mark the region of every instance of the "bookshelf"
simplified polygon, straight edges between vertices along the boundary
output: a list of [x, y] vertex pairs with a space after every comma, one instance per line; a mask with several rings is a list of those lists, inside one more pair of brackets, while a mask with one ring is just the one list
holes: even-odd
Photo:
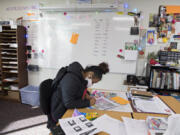
[[9, 92], [19, 92], [19, 89], [27, 85], [28, 83], [27, 63], [26, 62], [27, 58], [26, 53], [26, 41], [25, 34], [26, 36], [26, 31], [25, 27], [21, 26], [19, 26], [15, 29], [11, 29], [11, 27], [9, 26], [2, 26], [2, 32], [0, 32], [0, 90], [4, 95], [8, 95]]
[[175, 67], [163, 66], [151, 66], [150, 69], [149, 86], [149, 90], [152, 90], [158, 93], [159, 94], [166, 94], [170, 95], [174, 93], [178, 93], [179, 95], [180, 91], [180, 68]]

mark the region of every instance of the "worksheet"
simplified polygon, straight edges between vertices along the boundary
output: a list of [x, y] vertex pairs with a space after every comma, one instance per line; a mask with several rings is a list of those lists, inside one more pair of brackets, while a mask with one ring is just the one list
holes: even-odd
[[148, 100], [146, 99], [137, 99], [139, 98], [133, 99], [133, 104], [137, 111], [140, 112], [156, 113], [169, 114], [174, 114], [174, 112], [164, 103], [157, 97], [153, 97], [153, 98]]
[[62, 128], [65, 133], [65, 134], [70, 135], [91, 135], [95, 134], [99, 132], [98, 128], [90, 121], [86, 119], [83, 115], [81, 115], [79, 116], [70, 118], [60, 119], [59, 118], [59, 122]]
[[[104, 97], [107, 102], [110, 102], [109, 106], [111, 104], [113, 104], [112, 107], [108, 106], [110, 107], [105, 106], [107, 107], [99, 107], [101, 108], [100, 110], [118, 111], [121, 112], [133, 112], [130, 104], [121, 105], [121, 104], [116, 103], [110, 99], [117, 96], [122, 98], [126, 100], [128, 100], [127, 95], [126, 97], [126, 92], [105, 92], [97, 90], [93, 90], [92, 93], [92, 97], [93, 95], [96, 99], [100, 99], [99, 98], [101, 99], [95, 104], [96, 105], [89, 108], [92, 109], [99, 109], [98, 107], [102, 105], [105, 103], [101, 103], [101, 105], [100, 104], [99, 102], [102, 100], [100, 97]], [[104, 100], [103, 102], [105, 102]]]
[[107, 133], [111, 135], [127, 135], [125, 130], [125, 126], [124, 123], [119, 120], [113, 118], [105, 114], [103, 116], [96, 118], [98, 119], [93, 120], [93, 124], [95, 124], [98, 128], [99, 130]]
[[148, 135], [147, 125], [146, 124], [145, 120], [136, 120], [131, 118], [123, 117], [122, 117], [125, 127], [127, 135]]
[[114, 103], [108, 99], [104, 97], [98, 97], [100, 98], [96, 98], [96, 102], [94, 106], [91, 106], [91, 109], [104, 110], [105, 110], [117, 107], [119, 105], [115, 103]]

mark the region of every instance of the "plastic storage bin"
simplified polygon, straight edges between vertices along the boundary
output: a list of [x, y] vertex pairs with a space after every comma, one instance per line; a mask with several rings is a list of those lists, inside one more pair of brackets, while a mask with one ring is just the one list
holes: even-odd
[[25, 87], [20, 89], [21, 98], [21, 102], [24, 104], [28, 104], [32, 106], [39, 106], [40, 105], [39, 98], [39, 87], [30, 85], [29, 85]]

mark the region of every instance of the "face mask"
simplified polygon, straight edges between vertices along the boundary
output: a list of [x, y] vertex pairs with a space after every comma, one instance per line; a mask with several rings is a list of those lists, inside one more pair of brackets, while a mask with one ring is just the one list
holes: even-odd
[[92, 86], [93, 84], [92, 83], [92, 79], [86, 78], [87, 79], [84, 79], [88, 81], [87, 86], [88, 88]]

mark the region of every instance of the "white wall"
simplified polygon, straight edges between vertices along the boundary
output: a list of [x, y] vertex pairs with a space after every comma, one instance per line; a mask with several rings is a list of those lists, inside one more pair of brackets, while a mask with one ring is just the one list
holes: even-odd
[[[23, 16], [26, 12], [27, 14], [28, 10], [12, 11], [7, 11], [6, 9], [7, 7], [22, 6], [29, 6], [36, 5], [40, 4], [46, 6], [54, 6], [62, 5], [66, 6], [68, 4], [72, 3], [76, 3], [76, 0], [0, 0], [0, 20], [7, 20], [11, 19], [15, 20], [17, 18]], [[142, 23], [143, 27], [147, 28], [148, 26], [149, 17], [149, 13], [157, 13], [159, 5], [180, 5], [180, 0], [121, 0], [129, 3], [129, 8], [132, 9], [137, 7], [138, 11], [142, 11], [143, 13], [144, 18]], [[126, 78], [126, 74], [109, 74], [105, 76], [104, 76], [102, 81], [95, 85], [93, 87], [105, 89], [110, 89], [117, 90], [122, 88], [121, 86]], [[29, 72], [29, 84], [37, 85], [43, 80], [49, 78], [54, 78], [58, 70], [41, 68], [39, 72]], [[137, 70], [137, 75], [142, 75], [144, 64], [147, 61], [144, 59], [140, 59], [139, 61], [138, 59]], [[164, 46], [162, 45], [158, 45], [151, 47], [147, 47], [146, 52], [158, 51], [161, 46]], [[108, 3], [112, 4], [116, 2], [116, 0], [112, 1], [113, 0], [93, 0], [93, 3], [97, 2], [99, 3], [103, 2], [104, 3]]]

